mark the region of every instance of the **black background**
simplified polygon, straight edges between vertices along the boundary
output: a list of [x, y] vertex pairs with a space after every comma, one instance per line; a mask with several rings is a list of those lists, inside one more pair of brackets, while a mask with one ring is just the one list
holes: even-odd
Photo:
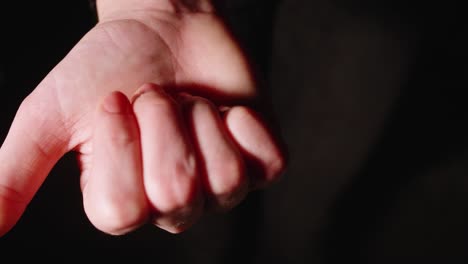
[[[468, 231], [467, 100], [467, 24], [463, 9], [455, 0], [433, 4], [402, 1], [348, 1], [334, 0], [286, 1], [228, 1], [227, 17], [239, 39], [250, 55], [270, 93], [285, 140], [289, 147], [290, 163], [283, 181], [269, 189], [252, 194], [236, 209], [224, 215], [209, 215], [188, 232], [175, 236], [148, 225], [125, 237], [113, 237], [100, 233], [88, 221], [82, 208], [78, 169], [72, 154], [66, 155], [54, 169], [15, 228], [0, 240], [0, 255], [23, 259], [68, 261], [94, 259], [121, 260], [125, 257], [141, 262], [264, 263], [274, 261], [293, 263], [340, 263], [344, 260], [361, 263], [395, 263], [409, 260], [430, 263], [466, 263], [468, 259]], [[2, 3], [0, 75], [1, 98], [0, 135], [4, 138], [21, 101], [96, 22], [86, 0]]]

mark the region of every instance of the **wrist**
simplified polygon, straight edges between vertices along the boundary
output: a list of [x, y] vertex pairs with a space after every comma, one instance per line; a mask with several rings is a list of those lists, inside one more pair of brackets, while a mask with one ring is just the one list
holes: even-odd
[[125, 17], [129, 14], [142, 11], [148, 11], [161, 12], [173, 14], [192, 13], [210, 13], [214, 11], [213, 9], [212, 0], [95, 0], [98, 19], [99, 21], [110, 20], [118, 18]]

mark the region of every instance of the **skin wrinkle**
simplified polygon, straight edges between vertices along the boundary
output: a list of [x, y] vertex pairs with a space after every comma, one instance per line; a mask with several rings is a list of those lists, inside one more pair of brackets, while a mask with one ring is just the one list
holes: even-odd
[[[148, 10], [137, 10], [134, 12], [139, 12], [142, 17], [138, 18], [118, 18], [114, 20], [123, 21], [131, 21], [132, 23], [136, 23], [148, 30], [154, 33], [153, 36], [161, 36], [156, 40], [161, 43], [165, 49], [167, 49], [172, 56], [168, 56], [171, 62], [167, 64], [171, 67], [170, 74], [164, 74], [164, 76], [173, 76], [172, 80], [168, 81], [165, 83], [157, 82], [163, 85], [171, 86], [178, 83], [178, 78], [176, 73], [184, 71], [177, 59], [181, 56], [176, 53], [176, 51], [182, 49], [180, 44], [182, 41], [180, 36], [182, 36], [181, 31], [175, 24], [179, 24], [177, 19], [172, 19], [174, 14], [168, 14], [167, 12], [157, 11], [158, 16], [154, 13], [148, 13]], [[172, 45], [168, 44], [167, 36], [171, 36], [171, 40]], [[144, 19], [149, 14], [150, 19]], [[143, 22], [147, 20], [151, 21], [153, 23]], [[161, 30], [161, 28], [169, 28], [166, 30]], [[104, 24], [111, 21], [101, 22]], [[162, 20], [161, 15], [166, 18]], [[162, 74], [154, 74], [154, 76], [160, 75]]]
[[[107, 28], [103, 27], [96, 27], [101, 28], [104, 34], [111, 43], [120, 49], [123, 49], [115, 42], [117, 42], [112, 36], [113, 34]], [[145, 23], [144, 23], [137, 19], [128, 19], [127, 22], [130, 21], [137, 23], [145, 29], [151, 31], [155, 33], [154, 26], [149, 26]], [[83, 137], [91, 137], [86, 133], [81, 133], [81, 137], [76, 135], [76, 131], [80, 131], [80, 129], [76, 128], [72, 130], [74, 139], [73, 142], [78, 142], [82, 141]], [[169, 74], [164, 74], [164, 76], [175, 76], [174, 71], [175, 73], [178, 63], [173, 60], [172, 59], [173, 63], [168, 63], [167, 67], [170, 67], [171, 69]], [[162, 38], [158, 38], [157, 42], [160, 43], [166, 48], [170, 50], [169, 46], [166, 41]], [[84, 116], [91, 114], [91, 108], [87, 114], [83, 114], [81, 118], [75, 118], [77, 121], [74, 122], [75, 125], [80, 122], [79, 119], [85, 119]], [[72, 144], [71, 148], [75, 149], [79, 147], [76, 143]], [[163, 75], [161, 73], [153, 72], [152, 75], [157, 76]], [[148, 56], [149, 60], [153, 60], [157, 61], [159, 58], [153, 58], [149, 57]], [[148, 64], [140, 61], [137, 65], [144, 64]], [[156, 33], [157, 36], [162, 35], [157, 32]], [[102, 25], [106, 24], [108, 22], [104, 22]], [[169, 81], [170, 84], [175, 81]], [[105, 84], [109, 86], [111, 84]], [[163, 19], [159, 21], [164, 21]], [[107, 41], [102, 41], [103, 43]], [[83, 47], [79, 47], [80, 49]], [[104, 51], [107, 49], [103, 49]], [[168, 56], [171, 58], [172, 56]], [[173, 51], [170, 52], [173, 53]]]
[[[117, 42], [114, 36], [114, 33], [111, 33], [109, 27], [103, 26], [102, 25], [104, 24], [98, 24], [98, 26], [96, 26], [96, 29], [99, 30], [105, 34], [106, 37], [107, 35], [107, 39], [109, 39], [111, 44], [119, 50], [123, 53], [125, 53], [121, 51], [123, 51], [127, 50], [123, 48], [118, 40]], [[108, 42], [105, 43], [108, 44]]]
[[[188, 153], [182, 162], [177, 162], [174, 173], [175, 173], [174, 177], [181, 177], [178, 175], [184, 175], [190, 179], [197, 178], [197, 172], [198, 174], [196, 163], [196, 159], [193, 153]], [[177, 204], [183, 205], [181, 208], [185, 207], [186, 204], [191, 204], [192, 196], [193, 198], [198, 191], [198, 188], [196, 184], [192, 184], [188, 195], [184, 192], [187, 190], [180, 190], [178, 181], [173, 181], [174, 186], [173, 184], [172, 188], [176, 195], [177, 199]]]
[[[193, 67], [192, 63], [191, 63], [187, 61], [181, 61], [184, 57], [179, 54], [174, 54], [175, 56], [174, 57], [177, 61], [178, 69], [180, 69], [181, 74], [175, 76], [177, 83], [181, 82], [178, 80], [182, 80], [186, 79], [189, 75], [185, 69], [182, 65], [191, 65], [191, 67]], [[177, 50], [184, 50], [180, 47], [186, 47], [190, 46], [185, 43], [184, 42], [183, 33], [187, 23], [185, 18], [180, 23], [182, 24], [175, 30], [177, 30], [179, 34], [175, 36], [178, 36], [176, 43], [177, 43]], [[197, 71], [200, 71], [200, 69], [196, 68]], [[191, 57], [193, 56], [188, 56]]]
[[53, 92], [53, 96], [59, 107], [59, 109], [58, 113], [61, 117], [60, 120], [65, 120], [63, 113], [65, 113], [65, 108], [61, 100], [59, 100], [60, 96], [59, 97], [58, 84], [58, 80], [55, 74], [55, 71], [53, 71], [47, 76], [46, 77], [45, 82], [47, 82], [48, 81], [52, 83], [43, 84], [45, 85], [42, 87], [52, 87], [50, 88]]
[[[90, 175], [92, 175], [93, 165], [93, 157], [90, 155], [82, 154], [78, 153], [77, 158], [79, 162], [80, 170], [82, 172], [80, 178], [80, 187], [84, 195], [84, 191], [88, 182]], [[86, 170], [84, 168], [91, 168]], [[93, 144], [88, 144], [91, 145]]]
[[[65, 89], [69, 89], [66, 81], [59, 81], [56, 75], [56, 71], [52, 71], [48, 77], [47, 75], [48, 80], [53, 82], [43, 86], [46, 87], [51, 87], [54, 92], [54, 96], [60, 111], [56, 113], [61, 117], [54, 121], [60, 121], [63, 129], [68, 132], [68, 139], [61, 139], [65, 142], [69, 142], [65, 149], [70, 150], [78, 149], [79, 145], [77, 142], [81, 142], [83, 138], [86, 138], [85, 134], [89, 134], [88, 130], [84, 129], [78, 125], [82, 123], [82, 120], [86, 120], [91, 111], [90, 110], [86, 111], [79, 115], [74, 113], [68, 116], [63, 115], [66, 113], [69, 113], [68, 108], [65, 107], [66, 103], [59, 98], [67, 98], [66, 95], [59, 96], [61, 90]], [[58, 85], [63, 82], [62, 86]], [[58, 87], [65, 87], [61, 89]]]
[[[0, 197], [9, 200], [19, 203], [27, 204], [29, 200], [27, 199], [34, 193], [28, 192], [23, 191], [19, 191], [18, 187], [18, 183], [15, 177], [12, 183], [12, 181], [5, 183], [0, 183]], [[15, 169], [15, 173], [20, 174], [26, 171], [26, 174], [30, 174], [34, 173], [33, 169], [32, 169], [34, 165], [32, 165], [35, 161], [33, 160], [28, 163], [23, 162], [20, 168]], [[3, 172], [7, 170], [2, 169]]]
[[[103, 22], [99, 28], [101, 28], [108, 37], [108, 40], [115, 46], [122, 51], [129, 50], [124, 48], [122, 47], [124, 46], [119, 45], [118, 41], [115, 40], [114, 34], [110, 32], [108, 28], [102, 25], [104, 25], [109, 22]], [[142, 30], [147, 30], [153, 32], [158, 34], [151, 34], [157, 36], [161, 35], [159, 34], [146, 24], [136, 19], [122, 19], [118, 22], [125, 24], [129, 24], [134, 23], [139, 25], [137, 26], [141, 26]], [[170, 50], [168, 45], [166, 41], [165, 42], [163, 38], [159, 37], [155, 41], [162, 43], [163, 48]], [[151, 61], [158, 61], [160, 58], [152, 56], [147, 56], [148, 60]], [[131, 54], [125, 54], [125, 52], [122, 52], [123, 56], [123, 60], [128, 60], [128, 58], [131, 58]], [[174, 75], [172, 70], [169, 75]], [[141, 62], [137, 64], [146, 64]], [[168, 64], [171, 65], [172, 63]], [[161, 56], [163, 55], [158, 55]]]
[[[178, 51], [184, 50], [184, 47], [190, 47], [184, 43], [184, 31], [185, 25], [196, 15], [209, 16], [213, 15], [210, 13], [202, 14], [198, 13], [184, 14], [184, 16], [179, 16], [176, 12], [176, 14], [158, 9], [149, 9], [138, 9], [132, 10], [132, 18], [130, 19], [123, 17], [116, 17], [110, 20], [106, 20], [102, 23], [118, 20], [132, 20], [145, 26], [157, 35], [161, 36], [160, 40], [173, 56], [170, 56], [171, 61], [172, 71], [174, 77], [172, 83], [160, 84], [164, 86], [169, 86], [176, 87], [190, 77], [183, 65], [187, 64], [193, 66], [193, 64], [188, 61], [182, 61], [183, 57]], [[171, 45], [167, 44], [171, 41]], [[197, 72], [201, 72], [199, 68]]]
[[[22, 105], [27, 107], [25, 110], [30, 117], [36, 121], [40, 120], [40, 127], [47, 126], [47, 122], [55, 122], [60, 121], [61, 128], [68, 132], [68, 127], [69, 128], [63, 120], [68, 120], [63, 116], [63, 112], [62, 105], [58, 99], [56, 86], [56, 79], [54, 78], [54, 74], [50, 74], [47, 78], [47, 80], [51, 80], [53, 84], [41, 84], [45, 87], [52, 87], [52, 93], [47, 93], [48, 97], [52, 97], [51, 100], [57, 102], [60, 109], [58, 111], [50, 107], [52, 105], [49, 101], [46, 103], [41, 100], [33, 100], [31, 97], [41, 96], [36, 93], [42, 93], [46, 91], [38, 89], [34, 92], [24, 100]], [[56, 133], [52, 134], [48, 134], [48, 137], [53, 137], [57, 143], [57, 144], [62, 145], [68, 141], [68, 137], [60, 137]], [[47, 117], [56, 117], [52, 120], [43, 118], [45, 117], [40, 114], [44, 112], [50, 113], [51, 110], [54, 114]], [[40, 145], [34, 134], [28, 134], [28, 136], [35, 139], [36, 144]], [[34, 104], [31, 102], [39, 102], [38, 104]], [[31, 133], [34, 131], [25, 131]]]
[[[169, 63], [164, 65], [164, 67], [159, 68], [152, 70], [152, 76], [174, 76], [174, 68], [173, 63]], [[120, 46], [113, 36], [114, 34], [110, 33], [109, 29], [104, 26], [105, 31], [109, 38], [112, 43], [123, 51], [128, 50], [118, 46]], [[163, 54], [159, 54], [155, 55], [151, 54], [151, 55], [145, 57], [149, 62], [154, 61], [154, 62], [161, 61], [168, 58], [160, 58], [160, 56], [164, 56]], [[150, 27], [143, 23], [137, 20], [124, 20], [121, 22], [128, 22], [132, 23], [133, 22], [138, 24], [142, 26], [146, 29], [154, 32]], [[157, 38], [156, 41], [163, 44], [163, 49], [169, 49], [168, 44], [161, 38]], [[131, 55], [122, 53], [124, 54], [123, 58], [131, 58]], [[143, 65], [147, 63], [140, 62], [134, 65]], [[173, 83], [170, 77], [169, 80], [165, 80], [165, 82]], [[171, 69], [166, 72], [165, 67], [170, 67]], [[152, 62], [147, 64], [153, 64]], [[142, 69], [143, 72], [146, 69]], [[168, 56], [171, 57], [173, 56]]]
[[[162, 37], [158, 40], [160, 40], [173, 56], [169, 56], [171, 60], [172, 72], [173, 79], [171, 83], [166, 84], [169, 85], [174, 85], [180, 82], [179, 74], [177, 73], [182, 72], [182, 76], [188, 75], [184, 72], [184, 68], [181, 66], [180, 59], [180, 55], [175, 51], [181, 50], [183, 40], [182, 37], [183, 36], [181, 28], [184, 22], [173, 18], [173, 14], [168, 14], [167, 12], [163, 12], [159, 11], [158, 14], [162, 14], [167, 19], [162, 19], [154, 13], [150, 13], [152, 23], [145, 23], [146, 19], [136, 20], [134, 22], [139, 22], [157, 35]], [[169, 45], [167, 39], [169, 39], [168, 35], [170, 35], [172, 39], [171, 40], [172, 45]], [[147, 10], [141, 10], [144, 15], [148, 14]], [[162, 30], [162, 28], [167, 28], [166, 30]], [[180, 26], [175, 26], [176, 23]]]
[[[135, 9], [138, 11], [131, 11], [130, 14], [118, 14], [113, 17], [105, 19], [103, 21], [124, 20], [130, 17], [145, 25], [158, 35], [161, 36], [161, 41], [165, 43], [166, 47], [173, 56], [171, 57], [174, 76], [173, 83], [158, 83], [164, 86], [180, 90], [182, 88], [188, 88], [195, 94], [199, 92], [199, 87], [206, 87], [206, 81], [219, 81], [224, 82], [225, 80], [212, 79], [206, 80], [203, 78], [195, 82], [190, 81], [193, 79], [199, 79], [200, 76], [189, 74], [192, 70], [201, 73], [204, 71], [194, 61], [185, 58], [191, 58], [193, 53], [185, 41], [190, 41], [193, 37], [187, 31], [192, 28], [191, 21], [204, 21], [204, 23], [210, 23], [210, 19], [214, 19], [214, 14], [210, 13], [190, 13], [180, 17], [173, 13], [166, 11], [162, 11], [158, 9], [153, 13], [146, 10]], [[219, 95], [211, 94], [220, 101]], [[217, 91], [216, 87], [208, 87], [212, 90]], [[255, 97], [255, 95], [247, 95], [247, 97]], [[232, 95], [237, 96], [245, 97], [244, 93], [243, 95]], [[209, 94], [200, 94], [206, 96], [210, 96]], [[231, 86], [228, 92], [232, 90]], [[240, 63], [246, 64], [245, 61]], [[218, 21], [212, 21], [215, 23]], [[187, 65], [184, 67], [181, 65]], [[183, 54], [178, 53], [183, 52]]]
[[21, 192], [15, 189], [4, 184], [1, 184], [0, 182], [0, 198], [10, 202], [12, 202], [16, 204], [26, 204], [28, 201], [25, 197]]
[[[41, 154], [43, 156], [50, 160], [59, 153], [61, 153], [65, 151], [66, 142], [68, 141], [68, 137], [61, 137], [56, 133], [49, 133], [46, 135], [40, 135], [40, 139], [35, 132], [37, 131], [27, 130], [23, 130], [22, 133], [25, 133], [26, 137], [32, 140], [36, 148]], [[50, 104], [46, 104], [39, 100], [39, 104], [32, 104], [30, 100], [28, 104], [23, 104], [28, 106], [24, 111], [30, 116], [27, 118], [31, 118], [37, 122], [39, 122], [39, 131], [41, 131], [45, 128], [49, 127], [49, 123], [60, 121], [60, 129], [64, 131], [69, 131], [69, 127], [67, 127], [63, 121], [63, 117], [61, 113], [54, 110], [52, 110], [54, 114], [53, 113], [52, 117], [58, 116], [52, 120], [48, 118], [41, 115], [42, 112], [51, 112]], [[47, 147], [45, 146], [55, 146], [55, 148], [50, 151], [46, 151]], [[49, 110], [49, 111], [43, 110], [45, 109]]]

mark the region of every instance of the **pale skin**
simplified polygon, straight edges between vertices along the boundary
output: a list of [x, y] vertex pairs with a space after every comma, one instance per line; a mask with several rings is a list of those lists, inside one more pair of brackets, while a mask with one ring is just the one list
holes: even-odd
[[[97, 0], [99, 21], [25, 99], [19, 108], [8, 134], [0, 150], [0, 237], [13, 228], [54, 166], [63, 155], [71, 151], [77, 151], [81, 170], [81, 185], [85, 212], [92, 224], [101, 231], [113, 235], [122, 235], [150, 222], [171, 233], [179, 233], [190, 227], [208, 210], [229, 210], [243, 200], [248, 192], [276, 181], [285, 167], [284, 155], [268, 127], [253, 110], [237, 103], [257, 98], [258, 94], [246, 59], [216, 13], [210, 1], [154, 0]], [[251, 174], [245, 165], [254, 162], [260, 167], [260, 173]]]

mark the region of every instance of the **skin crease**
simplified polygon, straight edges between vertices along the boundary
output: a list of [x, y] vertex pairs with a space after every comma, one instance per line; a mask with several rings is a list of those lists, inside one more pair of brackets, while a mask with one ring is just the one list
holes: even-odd
[[[197, 138], [183, 132], [189, 130], [180, 112], [180, 104], [175, 99], [177, 93], [183, 91], [202, 96], [217, 105], [250, 100], [257, 96], [255, 86], [246, 59], [218, 17], [210, 12], [187, 12], [179, 8], [160, 9], [149, 8], [149, 4], [163, 1], [142, 1], [142, 6], [124, 9], [125, 4], [108, 12], [104, 11], [109, 0], [98, 1], [100, 7], [100, 22], [85, 35], [22, 103], [8, 134], [0, 150], [0, 235], [5, 234], [13, 227], [44, 180], [57, 161], [67, 152], [74, 151], [78, 154], [82, 175], [82, 185], [86, 211], [92, 223], [103, 232], [116, 235], [124, 234], [155, 217], [154, 223], [169, 232], [178, 233], [188, 228], [201, 214], [203, 196], [196, 185], [198, 181], [190, 181], [187, 186], [171, 177], [163, 186], [144, 184], [137, 177], [147, 179], [147, 173], [140, 173], [140, 162], [148, 155], [143, 148], [143, 158], [132, 157], [130, 153], [141, 153], [140, 144], [124, 145], [128, 149], [126, 157], [101, 154], [112, 150], [112, 144], [106, 141], [102, 135], [120, 133], [127, 136], [133, 135], [131, 142], [145, 142], [149, 136], [139, 139], [137, 131], [151, 122], [150, 117], [162, 116], [174, 129], [167, 134], [179, 133], [187, 138], [173, 152], [174, 158], [184, 151], [183, 159], [207, 151], [196, 150], [196, 144], [189, 143]], [[123, 171], [115, 168], [123, 160], [131, 169], [128, 174], [137, 178], [130, 181], [136, 190], [125, 190], [135, 194], [144, 187], [149, 190], [171, 186], [178, 196], [163, 196], [147, 205], [145, 197], [134, 196], [136, 202], [125, 207], [123, 211], [109, 199], [117, 193], [103, 186], [115, 179], [103, 177], [92, 189], [87, 190], [89, 179], [97, 172], [105, 176], [107, 170]], [[256, 159], [265, 160], [264, 164], [281, 164], [274, 168], [273, 175], [279, 175], [284, 167], [284, 158], [273, 140], [267, 140], [261, 151], [241, 149], [245, 153], [260, 153]], [[237, 131], [226, 133], [245, 137], [268, 134], [266, 126], [257, 124], [252, 128], [235, 122]], [[103, 98], [107, 98], [117, 108], [134, 109], [130, 115], [111, 118], [102, 112]], [[163, 102], [169, 107], [163, 112], [153, 111], [155, 102]], [[182, 169], [182, 174], [197, 176], [199, 165], [190, 170]], [[153, 128], [140, 131], [141, 136], [155, 134], [159, 129]], [[104, 201], [101, 208], [112, 207], [108, 210], [91, 207], [94, 200]], [[104, 189], [108, 198], [88, 198]], [[136, 98], [140, 86], [152, 92]], [[135, 218], [120, 219], [129, 209]], [[168, 140], [159, 136], [153, 146]], [[204, 2], [201, 10], [208, 11], [211, 6]], [[117, 173], [115, 177], [124, 182], [129, 181]], [[111, 162], [98, 157], [112, 157], [116, 160]], [[130, 121], [135, 123], [129, 127], [121, 124]], [[228, 130], [218, 124], [213, 126]], [[147, 83], [158, 83], [148, 87]], [[210, 116], [200, 112], [199, 116]], [[179, 172], [180, 165], [174, 165]], [[160, 204], [164, 210], [157, 210]], [[105, 219], [118, 219], [111, 222]], [[147, 111], [155, 113], [148, 116]], [[109, 125], [100, 126], [101, 122]], [[246, 139], [240, 142], [250, 142]], [[237, 186], [233, 191], [238, 192]]]

